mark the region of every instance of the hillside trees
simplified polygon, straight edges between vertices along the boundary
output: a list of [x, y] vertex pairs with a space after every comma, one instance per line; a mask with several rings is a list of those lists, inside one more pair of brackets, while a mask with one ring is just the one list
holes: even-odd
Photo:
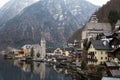
[[112, 10], [109, 12], [108, 19], [112, 26], [114, 26], [118, 19], [120, 19], [120, 17], [117, 11], [116, 10]]
[[34, 54], [34, 48], [32, 46], [30, 53], [30, 57], [33, 58]]

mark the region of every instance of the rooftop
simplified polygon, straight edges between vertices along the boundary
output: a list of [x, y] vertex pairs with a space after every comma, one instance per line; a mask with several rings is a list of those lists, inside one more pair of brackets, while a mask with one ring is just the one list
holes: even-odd
[[118, 63], [114, 62], [106, 62], [106, 65], [109, 67], [118, 67], [120, 65]]
[[110, 32], [111, 31], [111, 27], [110, 23], [98, 23], [88, 22], [85, 26], [84, 30], [98, 30], [109, 31]]
[[94, 48], [98, 50], [111, 50], [112, 49], [107, 41], [99, 40], [91, 40], [91, 44], [92, 43]]
[[[120, 70], [110, 70], [111, 75], [114, 77], [120, 77]], [[120, 80], [120, 78], [118, 79]]]
[[120, 78], [116, 78], [110, 77], [103, 77], [102, 80], [120, 80]]
[[120, 20], [118, 20], [116, 24], [116, 25], [120, 25]]

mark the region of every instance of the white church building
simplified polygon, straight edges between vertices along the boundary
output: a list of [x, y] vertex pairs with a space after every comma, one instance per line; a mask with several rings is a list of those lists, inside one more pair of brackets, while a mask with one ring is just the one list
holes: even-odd
[[22, 49], [27, 50], [28, 50], [29, 54], [31, 50], [32, 47], [34, 51], [34, 58], [38, 58], [37, 54], [38, 55], [39, 53], [39, 57], [44, 58], [46, 55], [46, 42], [45, 38], [44, 33], [41, 33], [41, 39], [40, 44], [24, 45], [22, 48]]

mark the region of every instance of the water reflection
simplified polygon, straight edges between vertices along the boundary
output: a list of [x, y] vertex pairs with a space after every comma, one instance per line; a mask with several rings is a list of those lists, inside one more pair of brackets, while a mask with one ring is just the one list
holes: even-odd
[[1, 61], [0, 59], [0, 65], [3, 65], [1, 66], [0, 67], [0, 80], [87, 80], [83, 78], [82, 78], [80, 74], [78, 74], [73, 70], [64, 66], [55, 65], [50, 63], [33, 62], [30, 62], [28, 63], [17, 60], [11, 61], [6, 61], [2, 59]]
[[40, 80], [79, 80], [83, 78], [78, 74], [72, 70], [63, 66], [62, 67], [59, 65], [52, 64], [50, 63], [51, 64], [47, 63], [35, 62], [28, 63], [19, 61], [14, 61], [14, 65], [18, 66], [19, 68], [25, 72], [28, 72], [33, 73], [31, 74], [31, 80], [33, 77], [33, 75], [32, 74], [35, 74], [39, 75]]
[[[45, 80], [46, 67], [46, 63], [34, 62], [28, 62], [30, 63], [19, 61], [20, 60], [15, 60], [14, 63], [14, 65], [18, 67], [25, 72], [31, 72], [33, 74], [38, 74], [40, 78], [40, 80]], [[31, 77], [32, 79], [32, 74]]]

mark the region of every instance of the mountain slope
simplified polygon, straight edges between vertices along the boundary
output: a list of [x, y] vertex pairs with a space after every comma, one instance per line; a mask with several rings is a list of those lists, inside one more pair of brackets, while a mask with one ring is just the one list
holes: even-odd
[[82, 32], [82, 28], [79, 29], [73, 33], [71, 37], [69, 38], [67, 42], [74, 42], [72, 41], [76, 40], [80, 41], [81, 39], [82, 34], [81, 36]]
[[119, 16], [120, 16], [120, 0], [112, 0], [110, 1], [96, 12], [95, 14], [96, 14], [100, 22], [109, 22], [108, 18], [110, 11], [117, 11]]
[[89, 18], [91, 14], [95, 11], [97, 7], [90, 3], [84, 0], [46, 0], [40, 0], [40, 1], [24, 9], [22, 12], [12, 19], [8, 21], [0, 31], [0, 37], [3, 36], [3, 37], [0, 41], [0, 42], [3, 46], [8, 47], [6, 46], [18, 47], [25, 44], [32, 43], [39, 43], [41, 34], [41, 33], [44, 29], [46, 40], [47, 40], [47, 44], [49, 47], [58, 46], [62, 46], [66, 41], [72, 34], [72, 33], [83, 25]]
[[11, 0], [5, 4], [0, 10], [0, 21], [1, 19], [0, 24], [2, 27], [2, 23], [3, 24], [7, 21], [11, 19], [21, 12], [25, 7], [29, 6], [37, 1], [35, 0]]
[[[108, 16], [109, 16], [110, 11], [117, 11], [117, 12], [120, 18], [120, 0], [112, 0], [110, 1], [106, 4], [102, 6], [104, 7], [98, 8], [100, 9], [96, 12], [94, 13], [96, 14], [99, 21], [100, 22], [109, 22]], [[80, 29], [75, 32], [74, 33], [69, 39], [68, 42], [69, 40], [69, 42], [74, 40], [75, 39], [79, 40], [82, 38], [80, 37], [82, 29]], [[79, 37], [79, 38], [78, 39], [78, 37]]]

